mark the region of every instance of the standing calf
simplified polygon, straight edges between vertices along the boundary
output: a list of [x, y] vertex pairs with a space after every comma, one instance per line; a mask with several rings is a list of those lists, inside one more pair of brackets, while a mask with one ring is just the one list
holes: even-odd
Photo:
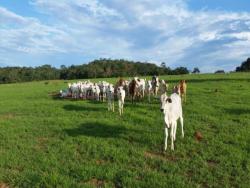
[[113, 111], [114, 113], [114, 88], [112, 84], [110, 84], [107, 88], [107, 92], [106, 90], [107, 94], [106, 92], [108, 104], [108, 111]]
[[154, 93], [152, 85], [152, 81], [150, 80], [149, 79], [146, 83], [146, 92], [148, 96], [148, 102], [151, 102], [151, 95], [155, 94]]
[[123, 109], [125, 97], [125, 91], [122, 86], [119, 86], [117, 89], [117, 94], [118, 102], [119, 114], [122, 115], [123, 113]]
[[187, 85], [185, 80], [181, 80], [179, 86], [180, 89], [178, 90], [180, 90], [180, 94], [182, 101], [186, 102], [186, 93]]
[[182, 131], [182, 137], [184, 137], [183, 125], [182, 106], [181, 98], [178, 94], [174, 93], [169, 97], [165, 94], [161, 95], [161, 111], [162, 111], [164, 115], [165, 129], [165, 145], [164, 149], [167, 150], [168, 129], [171, 128], [171, 134], [170, 132], [171, 142], [171, 149], [174, 150], [174, 142], [176, 138], [176, 134], [177, 124], [178, 119], [180, 119]]

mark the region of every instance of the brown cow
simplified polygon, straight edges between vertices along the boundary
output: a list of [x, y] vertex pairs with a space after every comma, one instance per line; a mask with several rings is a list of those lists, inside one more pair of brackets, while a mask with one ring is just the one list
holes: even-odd
[[116, 83], [114, 87], [115, 96], [117, 93], [117, 91], [118, 87], [123, 86], [124, 88], [125, 84], [125, 80], [124, 79], [120, 77], [118, 81]]
[[173, 91], [173, 93], [176, 93], [180, 95], [182, 100], [183, 103], [183, 101], [186, 102], [186, 93], [187, 85], [185, 80], [181, 80], [179, 84], [174, 86]]
[[180, 95], [182, 99], [182, 101], [186, 102], [186, 93], [187, 85], [185, 80], [181, 80], [179, 86]]
[[137, 98], [139, 97], [139, 90], [138, 85], [136, 79], [138, 78], [134, 78], [129, 84], [129, 95], [131, 98], [132, 105], [135, 101], [136, 99]]

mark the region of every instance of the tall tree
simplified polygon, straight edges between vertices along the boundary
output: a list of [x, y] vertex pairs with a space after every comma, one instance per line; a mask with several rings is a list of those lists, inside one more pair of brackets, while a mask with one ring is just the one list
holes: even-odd
[[250, 58], [249, 58], [241, 64], [242, 65], [236, 68], [236, 72], [249, 72], [250, 70]]
[[196, 74], [200, 73], [200, 71], [198, 67], [195, 67], [192, 73]]

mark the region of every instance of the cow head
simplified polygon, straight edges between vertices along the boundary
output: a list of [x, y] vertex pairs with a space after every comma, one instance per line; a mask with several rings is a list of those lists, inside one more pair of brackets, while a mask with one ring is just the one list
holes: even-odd
[[172, 99], [167, 96], [166, 94], [162, 94], [160, 98], [161, 102], [161, 109], [160, 107], [161, 112], [163, 112], [164, 114], [167, 105], [170, 103], [172, 103]]

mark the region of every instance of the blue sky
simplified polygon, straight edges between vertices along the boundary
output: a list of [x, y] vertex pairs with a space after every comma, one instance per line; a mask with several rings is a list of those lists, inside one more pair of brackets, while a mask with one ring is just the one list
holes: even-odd
[[227, 71], [233, 70], [250, 55], [250, 0], [139, 0], [62, 0], [58, 1], [44, 0], [0, 0], [0, 66], [38, 66], [44, 64], [50, 64], [57, 67], [61, 65], [83, 64], [95, 59], [104, 58], [136, 60], [141, 61], [146, 61], [158, 64], [165, 62], [169, 67], [185, 66], [191, 69], [198, 66], [202, 72], [212, 72], [219, 69], [223, 69]]

